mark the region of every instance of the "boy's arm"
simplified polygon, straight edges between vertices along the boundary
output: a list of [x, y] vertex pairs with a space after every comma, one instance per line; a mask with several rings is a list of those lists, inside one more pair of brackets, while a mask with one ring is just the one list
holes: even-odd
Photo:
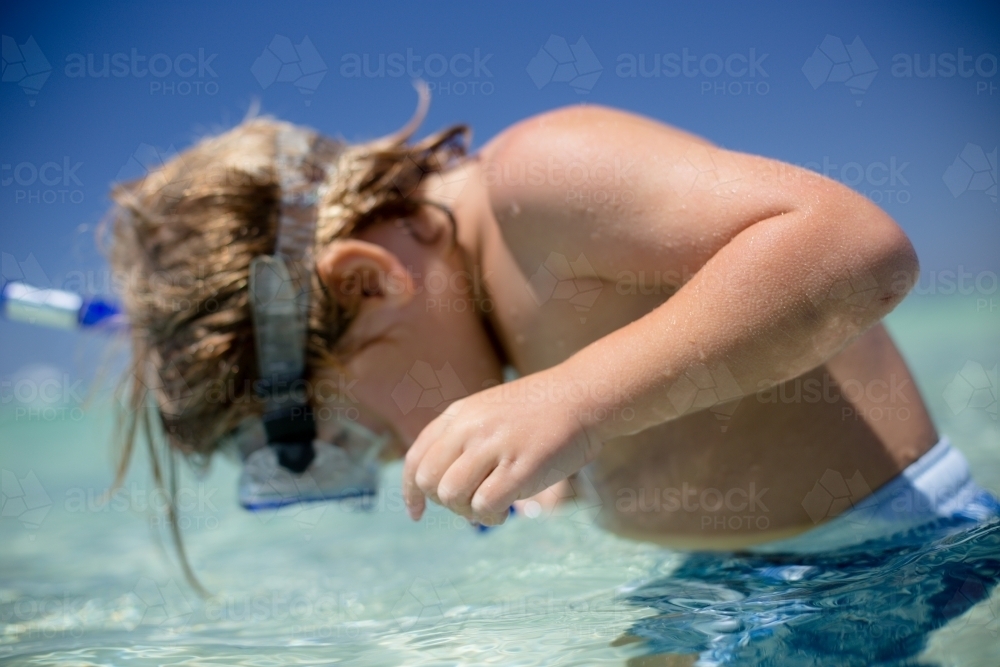
[[[682, 266], [693, 276], [672, 297], [640, 319], [596, 341], [551, 370], [566, 383], [600, 383], [606, 390], [588, 394], [604, 408], [633, 408], [635, 418], [587, 424], [602, 440], [633, 433], [693, 411], [755, 392], [797, 376], [823, 363], [887, 314], [909, 291], [919, 270], [915, 253], [904, 233], [886, 213], [859, 194], [813, 172], [770, 159], [725, 150], [651, 120], [600, 107], [582, 107], [548, 114], [523, 123], [484, 151], [495, 171], [511, 170], [524, 163], [546, 163], [548, 155], [558, 155], [563, 164], [589, 164], [591, 179], [603, 179], [604, 206], [591, 195], [583, 215], [565, 183], [552, 178], [540, 185], [499, 185], [491, 189], [491, 204], [506, 234], [538, 233], [574, 257], [577, 250], [589, 259], [598, 277], [612, 283], [623, 269], [652, 275]], [[621, 414], [621, 410], [590, 410], [589, 414]], [[608, 165], [603, 175], [595, 165]]]

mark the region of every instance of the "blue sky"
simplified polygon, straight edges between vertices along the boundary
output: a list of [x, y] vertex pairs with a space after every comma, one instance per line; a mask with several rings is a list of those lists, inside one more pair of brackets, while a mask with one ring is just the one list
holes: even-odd
[[[1000, 213], [986, 187], [996, 181], [995, 150], [1000, 139], [1000, 10], [996, 3], [740, 3], [734, 2], [574, 3], [292, 3], [180, 2], [162, 3], [3, 3], [5, 78], [0, 88], [0, 241], [5, 279], [36, 276], [51, 285], [109, 289], [92, 231], [108, 206], [107, 191], [116, 178], [140, 173], [137, 161], [188, 146], [195, 138], [236, 125], [256, 100], [263, 111], [356, 142], [400, 127], [416, 104], [409, 74], [420, 73], [431, 85], [435, 96], [423, 132], [462, 120], [473, 125], [475, 147], [514, 121], [551, 108], [587, 101], [636, 111], [697, 133], [727, 147], [813, 167], [862, 191], [893, 215], [915, 242], [926, 279], [943, 272], [1000, 273]], [[81, 336], [0, 321], [0, 377], [33, 362], [69, 369], [91, 364]], [[291, 82], [275, 76], [282, 59], [299, 60], [303, 77]], [[993, 150], [993, 171], [978, 164]]]

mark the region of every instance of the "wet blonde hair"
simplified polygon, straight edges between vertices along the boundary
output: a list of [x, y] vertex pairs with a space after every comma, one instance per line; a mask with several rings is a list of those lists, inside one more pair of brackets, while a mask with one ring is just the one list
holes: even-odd
[[[120, 425], [122, 444], [115, 485], [124, 479], [139, 435], [147, 440], [155, 482], [174, 499], [177, 454], [203, 468], [225, 435], [247, 417], [261, 414], [263, 405], [252, 397], [257, 367], [247, 285], [250, 261], [257, 255], [274, 253], [282, 192], [276, 147], [278, 132], [295, 126], [266, 117], [257, 116], [222, 134], [206, 138], [140, 179], [115, 186], [107, 225], [109, 261], [123, 287], [121, 296], [130, 324], [132, 360], [121, 390], [125, 410]], [[313, 146], [302, 165], [306, 178], [325, 178], [317, 208], [315, 248], [343, 239], [375, 223], [415, 215], [426, 202], [417, 197], [420, 184], [428, 175], [445, 170], [467, 153], [470, 131], [466, 125], [453, 125], [412, 145], [407, 143], [425, 116], [430, 101], [425, 87], [419, 87], [421, 102], [412, 120], [399, 131], [371, 142], [349, 145], [309, 131]], [[310, 307], [306, 377], [331, 361], [331, 350], [356, 313], [326, 294], [314, 273]], [[187, 577], [198, 588], [184, 558], [172, 501], [168, 517]]]

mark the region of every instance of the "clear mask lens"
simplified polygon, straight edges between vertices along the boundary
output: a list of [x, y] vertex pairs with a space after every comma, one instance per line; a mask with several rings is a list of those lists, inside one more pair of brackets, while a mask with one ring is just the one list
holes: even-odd
[[326, 501], [369, 500], [377, 494], [380, 471], [378, 456], [389, 439], [388, 434], [379, 435], [355, 422], [341, 420], [339, 429], [332, 442], [313, 440], [314, 458], [302, 473], [294, 473], [280, 464], [277, 449], [266, 444], [262, 428], [256, 429], [251, 425], [243, 429], [242, 441], [233, 443], [241, 455], [243, 465], [238, 488], [240, 505], [252, 511], [278, 508], [293, 504]]

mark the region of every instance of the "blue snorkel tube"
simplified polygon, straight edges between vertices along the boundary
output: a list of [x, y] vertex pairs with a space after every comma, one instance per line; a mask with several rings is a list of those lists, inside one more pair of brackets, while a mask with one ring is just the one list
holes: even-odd
[[0, 290], [0, 313], [8, 320], [41, 325], [70, 330], [99, 330], [111, 333], [127, 330], [127, 321], [119, 306], [114, 301], [100, 297], [85, 297], [68, 291], [35, 287], [19, 281], [9, 281]]

